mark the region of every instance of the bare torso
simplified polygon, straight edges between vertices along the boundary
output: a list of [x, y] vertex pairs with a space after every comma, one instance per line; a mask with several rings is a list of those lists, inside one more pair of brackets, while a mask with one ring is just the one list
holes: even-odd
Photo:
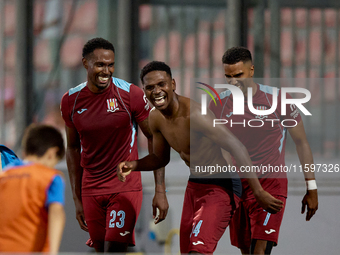
[[157, 119], [157, 128], [162, 134], [165, 139], [172, 148], [179, 153], [184, 162], [193, 170], [197, 166], [209, 166], [218, 164], [221, 166], [226, 164], [226, 162], [222, 155], [220, 147], [214, 143], [202, 133], [197, 130], [197, 121], [192, 119], [195, 111], [200, 111], [200, 105], [186, 97], [178, 96], [179, 107], [177, 113], [173, 114], [169, 117], [165, 117], [162, 113], [156, 110], [155, 114]]

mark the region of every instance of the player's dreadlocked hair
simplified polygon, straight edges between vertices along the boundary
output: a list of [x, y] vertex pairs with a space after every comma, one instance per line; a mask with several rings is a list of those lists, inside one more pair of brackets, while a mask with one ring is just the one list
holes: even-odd
[[82, 53], [83, 58], [85, 58], [95, 50], [98, 49], [102, 49], [111, 50], [114, 52], [115, 52], [114, 47], [110, 42], [102, 38], [93, 38], [86, 43], [83, 48]]
[[224, 53], [224, 54], [222, 58], [222, 63], [225, 64], [230, 64], [232, 65], [237, 63], [241, 61], [244, 63], [250, 61], [252, 61], [252, 57], [250, 52], [247, 48], [243, 47], [234, 47], [229, 49]]
[[155, 71], [165, 71], [172, 79], [172, 75], [171, 70], [169, 66], [163, 62], [157, 61], [154, 61], [150, 62], [146, 65], [145, 65], [141, 71], [140, 76], [140, 78], [143, 84], [143, 80], [144, 76], [150, 72]]

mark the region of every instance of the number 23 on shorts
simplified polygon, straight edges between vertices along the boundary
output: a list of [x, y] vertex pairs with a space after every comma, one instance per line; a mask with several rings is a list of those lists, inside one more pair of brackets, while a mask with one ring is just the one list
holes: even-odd
[[[110, 217], [112, 217], [109, 222], [109, 228], [114, 228], [116, 226], [117, 228], [121, 228], [123, 227], [125, 222], [124, 223], [125, 217], [125, 212], [122, 210], [118, 211], [118, 213], [117, 214], [115, 210], [112, 210], [110, 213]], [[117, 222], [115, 222], [116, 220], [117, 217]]]

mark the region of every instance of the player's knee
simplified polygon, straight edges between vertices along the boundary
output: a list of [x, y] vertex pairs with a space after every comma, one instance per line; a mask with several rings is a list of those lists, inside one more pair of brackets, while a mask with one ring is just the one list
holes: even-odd
[[97, 241], [93, 240], [92, 239], [93, 243], [93, 247], [96, 251], [97, 252], [104, 252], [104, 243], [103, 241], [95, 240]]
[[271, 253], [272, 248], [274, 245], [274, 243], [275, 242], [262, 240], [252, 239], [251, 243], [250, 252], [251, 255], [270, 255]]
[[126, 252], [128, 247], [128, 243], [115, 242], [111, 241], [105, 241], [105, 252]]

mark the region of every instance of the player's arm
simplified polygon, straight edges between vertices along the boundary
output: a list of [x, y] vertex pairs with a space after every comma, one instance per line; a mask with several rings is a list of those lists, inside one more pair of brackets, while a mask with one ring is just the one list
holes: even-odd
[[125, 177], [132, 171], [151, 171], [165, 166], [169, 163], [170, 159], [170, 146], [166, 140], [163, 136], [161, 132], [157, 127], [157, 116], [153, 116], [155, 112], [150, 112], [149, 121], [149, 125], [152, 135], [153, 152], [143, 158], [136, 161], [126, 162], [122, 162], [118, 164], [117, 168], [117, 172], [118, 176], [121, 181], [125, 181]]
[[[148, 119], [145, 119], [145, 120], [139, 123], [138, 123], [144, 135], [147, 137], [148, 141], [148, 150], [149, 154], [153, 154], [153, 136], [149, 127]], [[164, 178], [165, 174], [164, 167], [162, 167], [154, 171], [154, 175], [156, 188], [156, 192], [160, 192], [164, 193], [165, 191], [165, 185]]]
[[[314, 163], [311, 149], [307, 139], [304, 127], [302, 120], [295, 127], [287, 129], [289, 132], [295, 144], [299, 159], [301, 164], [304, 169], [304, 177], [307, 183], [307, 187], [307, 191], [302, 201], [302, 208], [301, 213], [304, 213], [307, 205], [306, 219], [308, 222], [315, 213], [318, 208], [318, 196], [315, 181], [315, 176], [313, 171], [311, 171], [312, 167]], [[308, 186], [308, 185], [312, 180], [312, 187]]]
[[[208, 108], [207, 115], [202, 116], [199, 107], [197, 107], [192, 109], [191, 120], [191, 128], [197, 129], [197, 131], [202, 133], [202, 134], [210, 139], [220, 147], [228, 152], [235, 158], [236, 162], [239, 167], [244, 166], [253, 166], [250, 158], [248, 152], [243, 144], [223, 125], [216, 124], [218, 125], [213, 126], [214, 120], [214, 115]], [[273, 213], [280, 211], [283, 206], [283, 202], [275, 198], [263, 189], [257, 177], [256, 173], [250, 172], [244, 174], [249, 184], [258, 203], [267, 211]]]
[[55, 203], [51, 203], [48, 208], [48, 235], [49, 239], [50, 253], [54, 254], [58, 253], [61, 241], [65, 223], [66, 220], [64, 208], [62, 204], [57, 202]]
[[64, 209], [65, 199], [65, 183], [63, 177], [60, 175], [56, 175], [53, 179], [52, 183], [50, 184], [47, 192], [45, 205], [48, 210], [48, 232], [50, 252], [53, 254], [57, 254], [60, 246], [61, 241], [65, 223], [65, 213]]
[[226, 161], [227, 161], [228, 165], [233, 166], [233, 163], [232, 158], [230, 154], [230, 153], [225, 150], [221, 148], [222, 154]]
[[[155, 193], [152, 204], [153, 208], [153, 217], [155, 220], [155, 224], [159, 223], [165, 219], [168, 211], [169, 206], [166, 195], [165, 178], [165, 169], [166, 168], [162, 167], [158, 169], [153, 171], [154, 175], [155, 187]], [[152, 154], [153, 150], [153, 137], [151, 131], [149, 127], [148, 118], [143, 121], [139, 123], [138, 123], [144, 135], [147, 137], [148, 141], [148, 150], [149, 154]], [[159, 210], [159, 214], [157, 218], [156, 219], [157, 213], [157, 207]]]
[[83, 169], [80, 164], [80, 160], [81, 156], [80, 157], [81, 148], [79, 135], [76, 129], [71, 127], [65, 126], [67, 139], [66, 158], [69, 176], [72, 192], [76, 210], [76, 217], [78, 221], [80, 226], [84, 231], [88, 231], [88, 229], [85, 220], [81, 196], [81, 185], [82, 181]]
[[[154, 110], [149, 111], [149, 107], [148, 101], [142, 90], [138, 87], [134, 85], [130, 85], [130, 99], [131, 111], [133, 115], [135, 120], [139, 123], [143, 132], [149, 140], [148, 139], [149, 149], [149, 154], [146, 160], [143, 160], [142, 165], [138, 167], [138, 171], [152, 171], [160, 168], [166, 166], [167, 162], [164, 165], [163, 158], [158, 158], [155, 154], [150, 152], [152, 148], [151, 144], [153, 143], [151, 139], [154, 132], [152, 130], [152, 121], [158, 119], [157, 115]], [[134, 170], [136, 169], [137, 163], [136, 161], [132, 161], [133, 169]], [[120, 168], [121, 163], [117, 165], [117, 170]], [[121, 172], [117, 171], [118, 176], [119, 178]], [[150, 162], [145, 162], [150, 159]], [[127, 170], [125, 165], [124, 169]]]

